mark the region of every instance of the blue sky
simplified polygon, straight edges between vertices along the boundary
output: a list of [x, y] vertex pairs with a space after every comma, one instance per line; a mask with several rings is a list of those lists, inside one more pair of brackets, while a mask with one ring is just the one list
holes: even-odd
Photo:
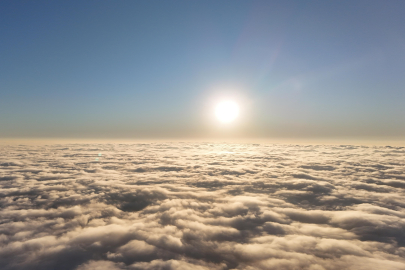
[[[64, 1], [1, 1], [0, 9], [0, 137], [151, 138], [200, 138], [223, 137], [264, 138], [316, 138], [335, 137], [378, 138], [405, 137], [405, 30], [405, 1]], [[241, 116], [232, 126], [222, 127], [213, 119], [212, 105], [223, 97], [237, 100], [241, 107]]]

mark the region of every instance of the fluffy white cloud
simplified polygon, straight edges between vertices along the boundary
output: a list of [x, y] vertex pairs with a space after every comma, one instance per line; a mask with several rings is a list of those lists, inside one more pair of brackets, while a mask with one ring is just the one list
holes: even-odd
[[325, 269], [405, 269], [405, 171], [404, 148], [380, 147], [332, 146], [189, 144], [104, 144], [33, 146], [0, 146], [0, 269], [75, 269], [79, 270], [102, 269]]

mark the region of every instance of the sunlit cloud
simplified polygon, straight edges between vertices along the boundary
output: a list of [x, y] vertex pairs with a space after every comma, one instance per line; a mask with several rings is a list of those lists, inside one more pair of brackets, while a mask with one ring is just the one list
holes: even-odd
[[44, 146], [1, 146], [0, 169], [0, 218], [0, 269], [7, 269], [277, 269], [403, 269], [405, 265], [405, 216], [403, 147], [320, 146], [217, 144], [194, 144], [188, 143], [156, 144], [79, 144]]

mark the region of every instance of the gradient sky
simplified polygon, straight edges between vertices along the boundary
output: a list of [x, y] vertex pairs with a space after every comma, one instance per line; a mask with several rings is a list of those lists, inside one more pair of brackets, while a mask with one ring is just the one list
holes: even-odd
[[[405, 1], [232, 1], [0, 1], [0, 137], [131, 138], [209, 138], [213, 137], [274, 138], [318, 138], [335, 137], [378, 138], [405, 137]], [[224, 97], [236, 100], [241, 105], [241, 117], [230, 126], [222, 126], [214, 119], [213, 106]]]

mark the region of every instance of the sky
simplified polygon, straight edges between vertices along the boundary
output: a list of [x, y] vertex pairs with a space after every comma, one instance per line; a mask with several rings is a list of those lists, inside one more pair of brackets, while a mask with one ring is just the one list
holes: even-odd
[[[0, 9], [0, 138], [112, 138], [155, 139], [260, 138], [266, 139], [283, 138], [343, 138], [352, 137], [358, 139], [383, 138], [405, 138], [405, 75], [405, 30], [405, 1], [366, 1], [64, 1], [1, 1]], [[224, 99], [235, 100], [240, 106], [240, 117], [230, 125], [219, 124], [214, 115], [215, 104]]]

